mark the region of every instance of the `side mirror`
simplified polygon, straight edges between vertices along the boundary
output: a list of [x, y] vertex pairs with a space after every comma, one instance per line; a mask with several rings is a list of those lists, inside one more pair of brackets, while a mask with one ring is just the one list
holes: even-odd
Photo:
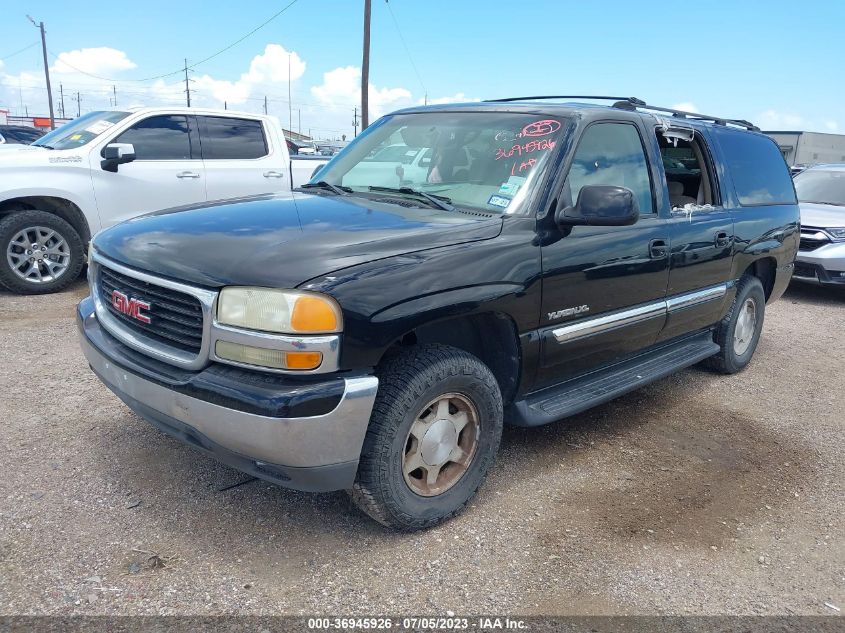
[[607, 185], [589, 185], [581, 188], [576, 205], [561, 209], [556, 213], [555, 220], [559, 225], [568, 226], [576, 225], [599, 226], [623, 226], [635, 224], [639, 216], [637, 205], [633, 192], [629, 188]]
[[101, 166], [103, 170], [115, 173], [118, 171], [118, 165], [128, 163], [134, 161], [136, 157], [134, 145], [125, 143], [110, 143], [104, 148]]

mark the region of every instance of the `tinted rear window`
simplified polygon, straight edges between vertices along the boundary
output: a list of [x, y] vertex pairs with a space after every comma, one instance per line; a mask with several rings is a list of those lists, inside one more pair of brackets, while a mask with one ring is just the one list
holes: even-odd
[[740, 204], [746, 206], [788, 204], [795, 204], [796, 200], [792, 180], [787, 166], [776, 143], [766, 136], [727, 129], [719, 129], [717, 133], [735, 188]]
[[262, 125], [260, 121], [225, 117], [201, 117], [205, 124], [202, 139], [203, 159], [253, 159], [263, 157], [268, 153]]

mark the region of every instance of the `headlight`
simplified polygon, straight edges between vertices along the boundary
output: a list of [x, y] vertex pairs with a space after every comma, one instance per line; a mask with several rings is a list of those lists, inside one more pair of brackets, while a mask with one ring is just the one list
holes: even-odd
[[247, 287], [226, 287], [221, 292], [218, 300], [217, 319], [219, 323], [248, 329], [279, 333], [298, 334], [319, 334], [342, 332], [342, 316], [339, 306], [332, 298], [325, 295], [297, 291]]
[[845, 239], [845, 227], [841, 228], [830, 228], [826, 229], [828, 233], [836, 239]]

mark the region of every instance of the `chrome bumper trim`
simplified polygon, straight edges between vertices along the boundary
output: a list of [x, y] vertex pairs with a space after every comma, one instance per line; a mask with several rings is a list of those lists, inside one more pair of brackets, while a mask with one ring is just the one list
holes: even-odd
[[[345, 379], [345, 391], [335, 409], [323, 415], [298, 418], [274, 418], [231, 409], [176, 392], [121, 368], [97, 349], [83, 333], [81, 340], [83, 352], [89, 364], [102, 381], [119, 397], [139, 402], [166, 417], [175, 419], [195, 429], [214, 442], [226, 449], [252, 459], [292, 467], [311, 467], [358, 461], [378, 388], [378, 377], [370, 376]], [[89, 315], [81, 315], [83, 319], [97, 317]]]

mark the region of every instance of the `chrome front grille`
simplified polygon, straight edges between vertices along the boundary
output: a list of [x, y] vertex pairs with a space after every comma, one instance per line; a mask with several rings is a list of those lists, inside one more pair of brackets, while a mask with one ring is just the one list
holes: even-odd
[[[89, 264], [89, 282], [95, 302], [97, 316], [105, 329], [116, 338], [135, 350], [157, 359], [188, 369], [200, 369], [209, 363], [210, 328], [217, 292], [197, 288], [135, 270], [107, 259], [95, 253]], [[125, 309], [128, 302], [133, 306], [142, 305], [140, 313]]]
[[831, 243], [830, 237], [820, 229], [811, 227], [806, 227], [802, 226], [801, 230], [799, 246], [799, 251], [812, 251], [825, 245]]
[[[143, 335], [190, 352], [199, 353], [202, 345], [203, 319], [202, 306], [196, 297], [148, 282], [139, 280], [102, 266], [99, 277], [99, 288], [105, 306], [114, 317], [121, 321], [123, 325]], [[115, 291], [144, 302], [150, 307], [144, 310], [145, 321], [141, 321], [118, 310], [110, 299]]]

